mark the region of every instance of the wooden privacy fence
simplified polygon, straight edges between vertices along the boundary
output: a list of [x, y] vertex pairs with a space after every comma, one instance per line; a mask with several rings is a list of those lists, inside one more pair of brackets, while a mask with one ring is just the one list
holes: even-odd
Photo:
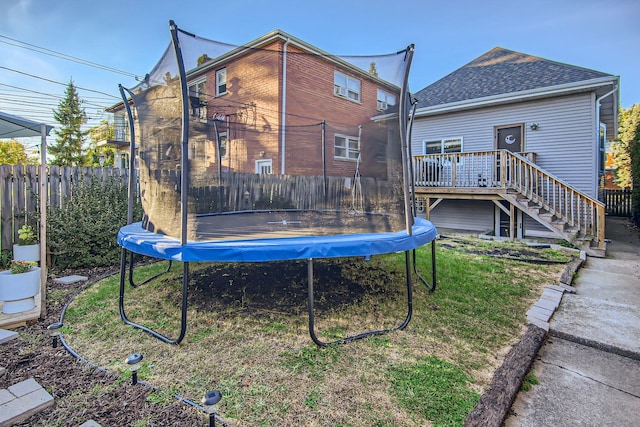
[[[13, 244], [17, 239], [17, 231], [28, 219], [30, 223], [35, 225], [39, 220], [38, 210], [39, 190], [39, 166], [31, 165], [0, 165], [0, 250], [11, 250]], [[97, 179], [101, 182], [113, 177], [119, 180], [126, 185], [128, 181], [128, 169], [92, 167], [70, 167], [48, 166], [46, 206], [63, 207], [65, 203], [73, 197], [74, 186]]]
[[607, 214], [613, 216], [620, 216], [631, 217], [632, 208], [631, 207], [631, 196], [632, 192], [631, 189], [622, 189], [618, 190], [608, 189], [604, 189], [604, 196]]
[[195, 213], [209, 213], [219, 211], [235, 211], [247, 209], [269, 209], [271, 201], [276, 202], [273, 208], [285, 208], [308, 210], [320, 209], [353, 210], [362, 209], [369, 211], [398, 213], [403, 199], [401, 190], [392, 187], [388, 181], [368, 177], [355, 180], [349, 177], [330, 176], [325, 178], [321, 176], [309, 176], [241, 173], [225, 173], [216, 184], [195, 186], [190, 192], [190, 196], [194, 196], [189, 202]]
[[[206, 213], [252, 209], [286, 208], [305, 209], [363, 209], [380, 212], [400, 213], [402, 209], [402, 191], [387, 181], [373, 178], [334, 177], [300, 176], [236, 173], [226, 173], [220, 178], [205, 174], [199, 178], [194, 178], [189, 189], [189, 210], [194, 213]], [[39, 167], [32, 165], [0, 165], [0, 224], [1, 250], [10, 250], [17, 239], [17, 230], [26, 222], [34, 225], [38, 223], [39, 189]], [[129, 178], [128, 169], [92, 167], [67, 167], [49, 166], [48, 170], [46, 202], [48, 207], [61, 208], [74, 196], [74, 187], [97, 180], [101, 182], [114, 178], [126, 186]], [[161, 197], [163, 191], [173, 193], [166, 199], [174, 203], [179, 203], [179, 176], [177, 171], [162, 170], [154, 178], [154, 182], [161, 182], [165, 185], [151, 185], [145, 182], [151, 177], [146, 176], [141, 184], [136, 176], [136, 181], [155, 198]]]

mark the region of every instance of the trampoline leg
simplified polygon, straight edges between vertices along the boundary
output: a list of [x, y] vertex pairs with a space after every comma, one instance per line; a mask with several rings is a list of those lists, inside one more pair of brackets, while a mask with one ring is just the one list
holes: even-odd
[[370, 331], [329, 342], [322, 341], [317, 336], [315, 332], [314, 300], [313, 277], [313, 259], [308, 259], [308, 305], [309, 327], [309, 333], [311, 338], [315, 344], [321, 347], [325, 347], [334, 344], [342, 344], [361, 339], [373, 336], [386, 334], [395, 331], [404, 329], [410, 322], [412, 315], [412, 283], [409, 251], [405, 251], [405, 268], [406, 278], [407, 300], [407, 313], [405, 318], [399, 326], [389, 329]]
[[160, 276], [169, 272], [172, 266], [172, 261], [170, 260], [168, 261], [168, 265], [166, 270], [146, 279], [139, 283], [134, 283], [133, 275], [134, 269], [134, 253], [130, 251], [129, 274], [129, 282], [132, 287], [137, 287], [147, 283], [156, 278]]
[[179, 344], [186, 334], [187, 314], [187, 289], [189, 278], [189, 263], [185, 262], [183, 265], [182, 290], [181, 311], [181, 329], [178, 337], [174, 339], [168, 337], [152, 329], [129, 320], [126, 315], [124, 307], [125, 289], [126, 262], [127, 258], [126, 253], [126, 249], [122, 248], [121, 256], [120, 279], [119, 309], [122, 320], [127, 324], [133, 327], [141, 330], [168, 344]]
[[430, 292], [435, 291], [436, 287], [436, 254], [435, 239], [431, 243], [431, 259], [432, 267], [431, 265], [432, 273], [432, 280], [431, 284], [418, 272], [416, 260], [416, 249], [412, 250], [413, 256], [413, 268], [414, 272], [419, 279], [424, 283]]

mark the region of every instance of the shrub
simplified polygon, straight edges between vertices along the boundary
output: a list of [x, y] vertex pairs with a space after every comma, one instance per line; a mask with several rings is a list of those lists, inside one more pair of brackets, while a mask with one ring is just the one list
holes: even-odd
[[13, 258], [13, 253], [10, 251], [1, 251], [0, 254], [0, 270], [7, 270], [10, 268]]
[[[73, 188], [73, 197], [60, 208], [48, 208], [47, 219], [47, 228], [48, 244], [51, 256], [51, 266], [60, 269], [69, 268], [117, 265], [120, 258], [120, 249], [116, 241], [117, 231], [127, 223], [127, 186], [113, 177], [102, 182], [94, 180], [80, 184]], [[138, 201], [134, 207], [134, 219], [141, 217], [141, 207]]]

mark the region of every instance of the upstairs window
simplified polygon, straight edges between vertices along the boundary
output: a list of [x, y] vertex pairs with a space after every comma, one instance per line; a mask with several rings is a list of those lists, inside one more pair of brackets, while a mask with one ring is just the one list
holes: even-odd
[[206, 79], [204, 78], [194, 82], [190, 84], [188, 89], [190, 97], [195, 97], [199, 98], [202, 103], [206, 103]]
[[345, 74], [338, 71], [334, 71], [334, 95], [342, 97], [353, 100], [353, 101], [360, 102], [361, 94], [361, 84], [359, 80], [351, 77]]
[[227, 73], [226, 68], [222, 68], [222, 69], [216, 71], [216, 96], [225, 94], [227, 91]]
[[360, 142], [358, 137], [349, 136], [343, 135], [335, 135], [334, 140], [334, 146], [335, 152], [334, 156], [336, 159], [347, 160], [357, 160], [360, 151], [359, 142]]
[[206, 84], [206, 79], [202, 78], [190, 84], [188, 88], [189, 95], [189, 99], [191, 110], [191, 115], [197, 117], [206, 118], [206, 107], [207, 103]]
[[377, 91], [377, 109], [381, 111], [386, 109], [391, 106], [396, 105], [396, 96], [383, 90], [379, 89]]

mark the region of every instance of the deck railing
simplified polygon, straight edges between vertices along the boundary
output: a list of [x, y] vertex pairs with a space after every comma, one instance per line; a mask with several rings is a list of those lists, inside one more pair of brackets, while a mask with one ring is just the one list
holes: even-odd
[[447, 188], [492, 189], [513, 190], [576, 230], [584, 236], [592, 238], [599, 247], [604, 248], [604, 229], [605, 207], [603, 203], [575, 189], [566, 183], [548, 173], [527, 158], [531, 155], [521, 155], [505, 150], [462, 153], [454, 153], [414, 156], [413, 161], [415, 187], [440, 187], [443, 191]]

